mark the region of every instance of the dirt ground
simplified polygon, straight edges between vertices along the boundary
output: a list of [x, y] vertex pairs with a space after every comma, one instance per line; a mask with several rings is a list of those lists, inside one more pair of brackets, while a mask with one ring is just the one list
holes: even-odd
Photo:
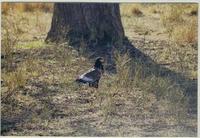
[[[68, 46], [48, 45], [43, 42], [49, 29], [52, 14], [48, 13], [42, 13], [37, 16], [40, 21], [40, 25], [33, 24], [36, 16], [27, 16], [25, 13], [23, 17], [30, 18], [31, 25], [27, 27], [29, 31], [23, 34], [22, 38], [18, 45], [14, 54], [14, 66], [17, 67], [21, 66], [31, 73], [27, 73], [26, 84], [21, 88], [17, 88], [14, 92], [17, 99], [13, 104], [9, 103], [1, 103], [1, 129], [2, 135], [11, 136], [85, 136], [158, 136], [197, 136], [197, 113], [189, 113], [185, 122], [178, 123], [174, 123], [173, 119], [165, 112], [158, 108], [160, 104], [166, 104], [161, 101], [156, 101], [156, 97], [152, 94], [148, 94], [150, 100], [145, 104], [143, 109], [139, 109], [140, 105], [135, 105], [133, 101], [140, 99], [135, 97], [135, 93], [141, 94], [141, 88], [133, 88], [134, 92], [127, 93], [121, 96], [116, 96], [112, 105], [105, 104], [110, 100], [114, 99], [101, 99], [99, 95], [103, 93], [99, 90], [82, 86], [80, 87], [73, 83], [78, 74], [82, 73], [92, 66], [93, 62], [87, 62], [87, 59], [79, 56], [74, 49]], [[174, 71], [181, 71], [177, 69], [176, 58], [171, 57], [177, 53], [173, 53], [170, 58], [163, 57], [169, 45], [167, 35], [162, 28], [159, 17], [155, 16], [131, 17], [122, 16], [122, 20], [126, 35], [135, 47], [139, 48], [143, 52], [148, 55], [158, 63]], [[187, 48], [190, 57], [197, 55], [197, 51], [193, 48]], [[7, 75], [4, 66], [4, 59], [2, 59], [2, 78], [6, 78]], [[8, 88], [3, 82], [1, 85], [1, 91], [6, 92]], [[107, 78], [105, 75], [100, 83], [100, 88], [103, 86]], [[187, 74], [188, 78], [197, 79], [193, 76]], [[148, 34], [144, 35], [146, 27], [148, 30]], [[67, 57], [71, 60], [62, 61]], [[69, 55], [63, 54], [68, 51]], [[137, 27], [141, 24], [143, 26]]]

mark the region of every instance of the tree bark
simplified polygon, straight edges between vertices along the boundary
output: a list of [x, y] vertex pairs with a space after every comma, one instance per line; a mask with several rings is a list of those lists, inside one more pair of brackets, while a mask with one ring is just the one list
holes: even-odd
[[128, 40], [125, 36], [121, 20], [120, 12], [119, 8], [119, 4], [111, 3], [68, 3], [54, 3], [54, 9], [51, 26], [50, 30], [47, 35], [46, 42], [53, 42], [60, 43], [68, 41], [71, 45], [75, 48], [81, 49], [82, 40], [86, 49], [85, 52], [89, 58], [95, 58], [99, 56], [104, 57], [108, 66], [104, 67], [110, 70], [115, 70], [114, 51], [116, 50], [122, 53], [128, 53], [132, 57], [138, 58], [142, 58], [146, 61], [150, 59], [139, 50], [134, 47]]
[[46, 39], [47, 42], [58, 42], [56, 43], [63, 42], [69, 40], [70, 42], [79, 41], [83, 38], [85, 42], [94, 44], [99, 45], [113, 44], [118, 43], [123, 40], [124, 36], [124, 32], [121, 21], [119, 8], [119, 4], [111, 4], [107, 3], [107, 4], [103, 3], [99, 4], [95, 3], [55, 3], [54, 5], [54, 9], [51, 27]]

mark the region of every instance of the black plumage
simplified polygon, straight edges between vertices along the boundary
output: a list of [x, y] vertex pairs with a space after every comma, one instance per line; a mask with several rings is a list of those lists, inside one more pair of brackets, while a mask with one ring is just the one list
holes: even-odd
[[103, 58], [99, 57], [100, 58], [97, 58], [95, 62], [94, 67], [89, 70], [81, 75], [77, 77], [79, 78], [76, 79], [76, 82], [81, 83], [88, 83], [90, 87], [93, 87], [98, 88], [99, 81], [101, 77], [101, 76], [104, 72], [103, 62]]

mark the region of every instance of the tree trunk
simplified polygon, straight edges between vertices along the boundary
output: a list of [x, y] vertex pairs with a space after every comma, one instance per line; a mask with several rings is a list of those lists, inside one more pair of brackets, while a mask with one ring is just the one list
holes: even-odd
[[66, 3], [68, 4], [61, 3], [57, 3], [55, 4], [54, 5], [54, 10], [51, 27], [46, 39], [47, 42], [63, 42], [67, 40], [71, 41], [69, 42], [74, 42], [79, 41], [83, 39], [87, 44], [91, 44], [92, 43], [98, 45], [96, 46], [103, 45], [119, 43], [123, 40], [124, 36], [124, 32], [121, 21], [120, 17], [119, 4], [108, 4], [83, 3]]
[[54, 11], [50, 30], [46, 38], [46, 42], [53, 42], [60, 43], [68, 41], [71, 45], [79, 50], [84, 41], [85, 52], [89, 58], [94, 58], [100, 56], [105, 58], [107, 64], [106, 67], [109, 70], [115, 70], [114, 50], [120, 51], [122, 53], [129, 53], [130, 57], [142, 58], [146, 61], [150, 59], [131, 44], [125, 36], [121, 20], [119, 8], [119, 4], [109, 3], [95, 3], [55, 3], [54, 6]]

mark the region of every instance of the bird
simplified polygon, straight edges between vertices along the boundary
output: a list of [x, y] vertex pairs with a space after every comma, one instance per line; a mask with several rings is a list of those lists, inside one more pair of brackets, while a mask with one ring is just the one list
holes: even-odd
[[90, 87], [98, 88], [99, 81], [101, 77], [104, 72], [104, 65], [103, 67], [104, 59], [102, 57], [98, 57], [95, 62], [94, 66], [86, 72], [82, 74], [77, 77], [76, 82], [85, 84], [89, 84], [89, 88]]

